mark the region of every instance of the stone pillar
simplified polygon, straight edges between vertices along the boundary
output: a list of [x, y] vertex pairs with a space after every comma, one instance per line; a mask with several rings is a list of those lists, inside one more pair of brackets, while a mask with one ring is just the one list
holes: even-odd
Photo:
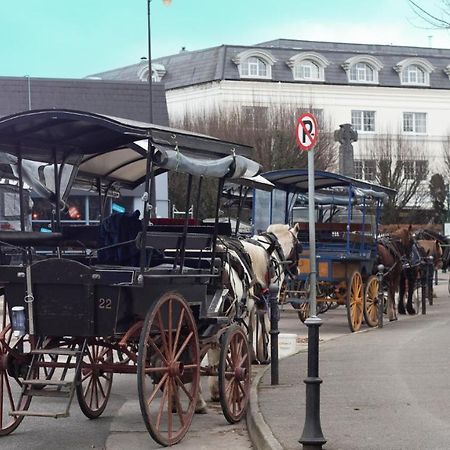
[[341, 144], [339, 148], [339, 173], [346, 176], [354, 177], [354, 152], [352, 142], [356, 142], [358, 140], [358, 136], [357, 131], [353, 129], [352, 125], [347, 123], [348, 124], [341, 124], [339, 129], [334, 131], [334, 139]]

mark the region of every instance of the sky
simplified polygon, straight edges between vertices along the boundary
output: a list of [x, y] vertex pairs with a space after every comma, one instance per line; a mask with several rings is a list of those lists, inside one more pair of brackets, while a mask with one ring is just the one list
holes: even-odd
[[[151, 0], [151, 33], [153, 58], [178, 53], [183, 46], [188, 50], [196, 50], [223, 44], [250, 45], [278, 38], [346, 42], [450, 48], [450, 31], [429, 29], [414, 13], [406, 0], [314, 0], [173, 0], [168, 7], [160, 0]], [[139, 62], [141, 58], [148, 55], [147, 21], [147, 0], [4, 0], [0, 0], [0, 76], [78, 78]], [[428, 7], [437, 4], [440, 0], [415, 0]]]

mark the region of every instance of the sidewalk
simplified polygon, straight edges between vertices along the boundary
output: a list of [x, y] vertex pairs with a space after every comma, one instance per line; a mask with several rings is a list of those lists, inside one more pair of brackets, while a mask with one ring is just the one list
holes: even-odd
[[[347, 325], [346, 312], [344, 306], [321, 316], [323, 323], [320, 329], [320, 358], [319, 375], [323, 381], [321, 388], [321, 425], [327, 443], [323, 448], [328, 450], [427, 449], [448, 449], [450, 440], [450, 402], [446, 401], [450, 387], [447, 375], [450, 370], [450, 358], [447, 353], [450, 346], [450, 301], [447, 289], [447, 274], [441, 274], [439, 286], [435, 286], [436, 297], [433, 306], [427, 305], [427, 315], [400, 316], [397, 322], [385, 322], [385, 329], [370, 329], [363, 326], [362, 331], [353, 334], [342, 328]], [[299, 449], [303, 446], [298, 441], [302, 434], [305, 417], [305, 386], [303, 382], [307, 369], [307, 344], [299, 345], [299, 352], [280, 361], [280, 385], [270, 386], [270, 366], [259, 370], [252, 387], [250, 410], [247, 419], [248, 430], [256, 450], [275, 449]], [[298, 341], [304, 341], [307, 334], [307, 328], [300, 324], [298, 331]], [[286, 310], [281, 316], [285, 318], [290, 314]]]

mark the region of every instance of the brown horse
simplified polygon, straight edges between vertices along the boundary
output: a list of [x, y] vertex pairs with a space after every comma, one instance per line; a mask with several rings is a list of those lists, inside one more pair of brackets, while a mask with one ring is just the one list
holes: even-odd
[[395, 305], [395, 294], [399, 289], [403, 266], [403, 263], [410, 257], [413, 241], [410, 227], [406, 228], [400, 228], [389, 235], [383, 237], [378, 240], [378, 264], [383, 264], [385, 268], [383, 281], [387, 289], [387, 307], [388, 317], [390, 321], [397, 320]]

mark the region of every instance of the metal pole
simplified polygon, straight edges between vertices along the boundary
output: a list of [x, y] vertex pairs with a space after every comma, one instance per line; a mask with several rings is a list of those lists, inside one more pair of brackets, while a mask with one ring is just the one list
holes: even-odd
[[377, 268], [378, 271], [376, 276], [377, 276], [379, 286], [378, 287], [378, 326], [379, 328], [383, 328], [383, 323], [384, 305], [384, 301], [383, 284], [382, 286], [383, 281], [384, 265], [380, 264]]
[[308, 369], [307, 378], [303, 379], [306, 385], [306, 411], [304, 427], [302, 435], [299, 441], [303, 446], [303, 450], [312, 450], [321, 449], [326, 442], [321, 428], [320, 415], [320, 385], [322, 381], [319, 377], [319, 328], [322, 322], [316, 315], [317, 308], [316, 297], [316, 266], [315, 231], [315, 215], [314, 192], [315, 187], [314, 160], [314, 153], [312, 149], [308, 151], [308, 183], [309, 223], [310, 257], [310, 288], [309, 292], [310, 312], [310, 317], [304, 322], [308, 327]]
[[271, 349], [271, 385], [279, 385], [279, 364], [278, 343], [279, 327], [278, 329], [279, 319], [279, 307], [277, 293], [278, 295], [278, 286], [274, 285], [269, 286], [270, 304], [270, 327]]

